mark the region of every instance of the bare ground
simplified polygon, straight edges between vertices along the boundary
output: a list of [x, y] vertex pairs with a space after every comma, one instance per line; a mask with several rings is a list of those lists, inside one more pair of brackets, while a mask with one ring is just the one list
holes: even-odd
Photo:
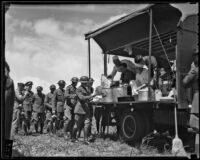
[[81, 137], [79, 143], [73, 143], [68, 140], [64, 140], [62, 131], [56, 135], [42, 134], [43, 135], [33, 133], [33, 134], [28, 136], [24, 136], [19, 134], [14, 136], [13, 151], [13, 157], [22, 155], [30, 157], [67, 157], [74, 157], [72, 156], [79, 157], [77, 156], [84, 157], [84, 156], [91, 157], [107, 157], [105, 156], [114, 157], [120, 157], [120, 156], [124, 157], [147, 156], [172, 156], [169, 150], [162, 153], [158, 153], [157, 149], [147, 146], [139, 145], [131, 146], [123, 142], [120, 142], [117, 138], [114, 127], [110, 127], [110, 134], [102, 138], [103, 137], [96, 138], [94, 142], [87, 145], [82, 144], [83, 138]]

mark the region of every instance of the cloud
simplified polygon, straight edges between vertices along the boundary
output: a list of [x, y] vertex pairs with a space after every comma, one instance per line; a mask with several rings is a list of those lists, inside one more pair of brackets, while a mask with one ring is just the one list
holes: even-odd
[[39, 35], [41, 36], [45, 35], [50, 36], [57, 38], [58, 37], [62, 37], [62, 32], [60, 30], [60, 26], [59, 22], [54, 20], [55, 19], [50, 18], [49, 19], [45, 19], [39, 20], [35, 23], [34, 28], [35, 32]]
[[20, 25], [21, 29], [32, 29], [33, 25], [32, 22], [26, 20], [22, 20], [24, 21], [21, 21]]
[[[34, 36], [28, 35], [13, 35], [13, 41], [12, 45], [6, 45], [6, 58], [11, 67], [11, 75], [16, 83], [20, 81], [32, 80], [35, 84], [42, 85], [45, 91], [47, 91], [50, 84], [55, 83], [62, 79], [66, 81], [68, 86], [71, 82], [70, 79], [75, 76], [79, 77], [84, 75], [88, 75], [88, 60], [87, 41], [85, 41], [84, 36], [79, 34], [79, 32], [83, 32], [87, 28], [87, 24], [82, 23], [81, 25], [74, 24], [72, 23], [68, 23], [72, 28], [61, 28], [66, 24], [59, 21], [57, 21], [52, 18], [46, 19], [41, 19], [32, 23], [33, 30], [30, 30]], [[100, 49], [95, 43], [95, 47], [91, 47], [91, 50], [93, 53], [91, 65], [95, 68], [92, 68], [92, 76], [96, 78], [100, 79], [100, 73], [94, 71], [104, 68], [100, 67], [96, 68], [96, 65], [99, 66], [103, 64], [101, 58]], [[73, 28], [79, 28], [76, 31], [75, 36], [69, 35], [69, 29]], [[92, 22], [88, 18], [88, 20], [84, 22]], [[94, 82], [100, 85], [98, 80]], [[8, 40], [8, 44], [12, 43]]]

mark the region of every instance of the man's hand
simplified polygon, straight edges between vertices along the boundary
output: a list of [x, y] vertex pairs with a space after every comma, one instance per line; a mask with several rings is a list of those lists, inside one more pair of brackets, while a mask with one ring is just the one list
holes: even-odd
[[55, 115], [55, 111], [52, 111], [52, 114]]
[[95, 94], [93, 95], [91, 95], [89, 99], [90, 102], [96, 95], [97, 94]]

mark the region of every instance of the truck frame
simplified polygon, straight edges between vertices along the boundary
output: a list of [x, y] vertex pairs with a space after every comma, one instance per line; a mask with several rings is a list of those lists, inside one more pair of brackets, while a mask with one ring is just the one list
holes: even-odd
[[[187, 130], [190, 113], [190, 109], [189, 104], [191, 100], [190, 96], [191, 94], [191, 89], [184, 89], [182, 82], [183, 78], [189, 70], [192, 62], [192, 54], [198, 46], [198, 15], [188, 15], [183, 19], [181, 11], [169, 4], [152, 4], [145, 8], [127, 15], [115, 21], [100, 28], [85, 34], [85, 39], [88, 40], [88, 55], [89, 63], [88, 67], [89, 73], [89, 77], [91, 77], [90, 50], [90, 39], [93, 38], [103, 51], [104, 57], [104, 75], [107, 75], [107, 55], [117, 55], [127, 57], [134, 57], [138, 54], [145, 55], [149, 55], [149, 61], [151, 61], [150, 57], [152, 55], [156, 57], [159, 65], [167, 69], [171, 68], [169, 61], [176, 60], [176, 74], [175, 72], [176, 79], [177, 99], [171, 102], [165, 101], [151, 101], [149, 92], [149, 101], [130, 101], [126, 100], [118, 102], [91, 102], [92, 105], [100, 105], [105, 107], [109, 113], [108, 116], [108, 126], [117, 126], [119, 132], [121, 136], [125, 141], [134, 143], [141, 139], [155, 129], [159, 131], [169, 130], [173, 135], [175, 131], [174, 122], [174, 107], [177, 107], [178, 127], [180, 136], [185, 134]], [[129, 46], [132, 50], [131, 54], [123, 49]], [[150, 77], [151, 73], [149, 72], [149, 84], [150, 82]], [[151, 65], [149, 65], [149, 71], [151, 71]], [[110, 114], [114, 112], [114, 117]], [[112, 119], [116, 119], [113, 124]]]

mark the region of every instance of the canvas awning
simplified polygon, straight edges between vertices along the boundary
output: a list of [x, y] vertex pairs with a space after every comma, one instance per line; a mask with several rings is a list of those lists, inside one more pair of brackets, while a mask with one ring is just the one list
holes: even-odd
[[[109, 24], [98, 29], [85, 34], [85, 39], [93, 38], [102, 49], [103, 53], [128, 57], [133, 57], [137, 54], [148, 55], [149, 43], [149, 25], [150, 21], [149, 10], [152, 9], [153, 19], [153, 23], [157, 30], [160, 35], [163, 45], [170, 56], [171, 52], [174, 51], [170, 58], [174, 57], [174, 53], [176, 42], [176, 31], [177, 25], [182, 14], [180, 10], [168, 4], [154, 4], [147, 7], [141, 10], [134, 12], [119, 19]], [[162, 56], [164, 53], [154, 27], [153, 26], [152, 35], [152, 55], [158, 56]], [[132, 49], [132, 54], [126, 51], [125, 50], [126, 46]]]

